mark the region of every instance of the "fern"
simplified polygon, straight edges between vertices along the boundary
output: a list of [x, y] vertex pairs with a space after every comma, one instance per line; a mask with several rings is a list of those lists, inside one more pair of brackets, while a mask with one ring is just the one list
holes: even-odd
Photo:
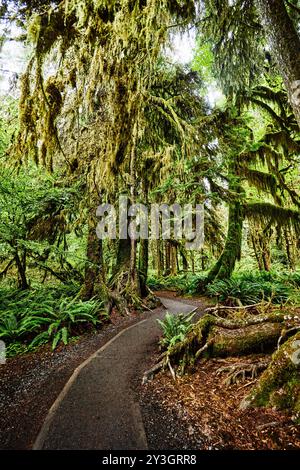
[[167, 349], [177, 343], [183, 340], [190, 330], [192, 326], [192, 319], [195, 313], [187, 315], [181, 314], [173, 315], [168, 312], [163, 320], [157, 320], [163, 332], [163, 336], [160, 341], [160, 343], [163, 347]]

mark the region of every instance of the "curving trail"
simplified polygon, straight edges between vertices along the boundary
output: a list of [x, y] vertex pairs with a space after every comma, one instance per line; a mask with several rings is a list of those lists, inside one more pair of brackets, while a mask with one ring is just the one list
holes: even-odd
[[[160, 330], [156, 320], [164, 317], [166, 312], [152, 313], [148, 318], [122, 331], [106, 344], [75, 370], [49, 411], [45, 421], [34, 445], [33, 449], [91, 449], [114, 450], [130, 450], [147, 449], [147, 440], [140, 410], [133, 388], [134, 380], [140, 379], [141, 366], [145, 361], [151, 347], [157, 341], [160, 334]], [[161, 297], [161, 301], [166, 309], [171, 313], [189, 313], [195, 309], [194, 305], [167, 298]]]

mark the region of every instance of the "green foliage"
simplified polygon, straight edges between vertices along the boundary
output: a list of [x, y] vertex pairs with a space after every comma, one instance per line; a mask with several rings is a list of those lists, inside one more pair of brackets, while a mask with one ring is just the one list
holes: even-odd
[[[0, 318], [0, 338], [7, 342], [12, 354], [14, 352], [32, 350], [41, 345], [51, 341], [53, 350], [61, 342], [67, 345], [77, 331], [82, 332], [81, 325], [85, 328], [89, 326], [95, 328], [101, 324], [101, 319], [105, 314], [102, 302], [97, 300], [84, 301], [80, 300], [76, 297], [70, 297], [78, 290], [78, 286], [71, 285], [58, 288], [47, 288], [39, 286], [36, 291], [22, 291], [7, 289], [0, 289], [0, 296], [1, 307]], [[19, 348], [18, 344], [22, 344]]]
[[[29, 259], [42, 269], [48, 269], [46, 261], [50, 258], [59, 260], [60, 265], [64, 265], [66, 254], [66, 244], [65, 233], [69, 231], [77, 216], [77, 207], [79, 194], [77, 182], [73, 187], [59, 186], [56, 179], [39, 170], [30, 167], [17, 173], [0, 166], [0, 262], [6, 260], [7, 266], [16, 266], [20, 277], [27, 278], [27, 267]], [[29, 283], [26, 279], [19, 286], [26, 289]], [[60, 249], [61, 243], [64, 248], [63, 253]], [[63, 275], [60, 280], [64, 280]]]
[[177, 343], [183, 341], [185, 337], [192, 328], [192, 320], [194, 313], [186, 315], [182, 314], [175, 314], [177, 315], [167, 313], [163, 321], [157, 320], [163, 331], [163, 336], [160, 343], [163, 347], [167, 349]]
[[192, 294], [196, 292], [194, 290], [199, 281], [203, 276], [191, 273], [182, 273], [184, 274], [179, 274], [175, 276], [170, 276], [158, 277], [154, 275], [149, 276], [147, 283], [148, 287], [152, 290], [174, 290], [178, 292], [182, 292], [186, 294]]
[[292, 286], [288, 283], [275, 274], [272, 274], [268, 272], [256, 272], [254, 273], [243, 273], [235, 274], [231, 279], [225, 280], [216, 280], [207, 287], [207, 293], [213, 297], [217, 297], [220, 302], [235, 305], [250, 305], [258, 303], [262, 300], [270, 300], [275, 304], [281, 304], [287, 302], [293, 291]]

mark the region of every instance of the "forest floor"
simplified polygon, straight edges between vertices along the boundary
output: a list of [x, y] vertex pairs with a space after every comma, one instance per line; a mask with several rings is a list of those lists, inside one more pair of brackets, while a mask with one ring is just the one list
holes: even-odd
[[[199, 362], [192, 374], [173, 380], [169, 371], [157, 374], [152, 381], [140, 387], [140, 400], [149, 448], [154, 450], [165, 449], [232, 450], [300, 450], [300, 426], [295, 424], [290, 415], [272, 409], [258, 408], [254, 409], [240, 410], [239, 406], [242, 400], [255, 384], [258, 379], [225, 386], [224, 381], [229, 373], [218, 374], [218, 370], [222, 367], [242, 363], [249, 364], [259, 359], [260, 355], [223, 359], [215, 359]], [[201, 302], [201, 298], [192, 300], [180, 298], [180, 301], [197, 304]], [[158, 295], [176, 298], [176, 293], [163, 292]], [[157, 350], [152, 359], [152, 364], [156, 363], [159, 355]]]
[[[275, 411], [262, 409], [239, 411], [239, 403], [252, 385], [238, 384], [225, 387], [223, 383], [224, 376], [217, 376], [217, 370], [224, 365], [224, 361], [212, 360], [198, 366], [194, 374], [180, 379], [175, 383], [168, 373], [159, 373], [152, 382], [141, 386], [142, 373], [155, 362], [158, 354], [157, 339], [147, 349], [147, 355], [133, 374], [131, 386], [140, 404], [149, 449], [300, 449], [300, 428], [294, 425], [289, 416]], [[111, 324], [105, 326], [99, 333], [82, 337], [75, 343], [60, 348], [53, 354], [49, 347], [44, 347], [36, 353], [22, 356], [9, 360], [6, 365], [0, 367], [0, 449], [27, 449], [31, 448], [51, 406], [76, 368], [117, 334], [129, 326], [149, 317], [149, 313], [133, 314], [129, 317], [113, 316]], [[199, 307], [199, 315], [203, 315], [203, 310], [207, 305], [204, 299], [177, 298], [175, 293], [159, 292], [159, 296]], [[229, 363], [240, 361], [247, 362], [249, 358], [225, 360]], [[157, 308], [154, 314], [163, 315], [164, 308]]]

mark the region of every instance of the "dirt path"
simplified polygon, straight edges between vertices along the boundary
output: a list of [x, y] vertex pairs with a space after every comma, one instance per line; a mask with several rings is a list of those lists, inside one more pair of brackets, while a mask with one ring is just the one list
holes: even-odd
[[[165, 317], [165, 310], [159, 310], [144, 320], [123, 330], [103, 347], [76, 369], [48, 413], [47, 417], [35, 443], [34, 448], [39, 449], [89, 449], [134, 450], [147, 448], [147, 440], [140, 410], [133, 385], [137, 379], [141, 380], [142, 367], [146, 368], [150, 350], [156, 345], [160, 332], [156, 319]], [[195, 306], [172, 299], [161, 298], [165, 308], [171, 313], [188, 313], [193, 310]]]

